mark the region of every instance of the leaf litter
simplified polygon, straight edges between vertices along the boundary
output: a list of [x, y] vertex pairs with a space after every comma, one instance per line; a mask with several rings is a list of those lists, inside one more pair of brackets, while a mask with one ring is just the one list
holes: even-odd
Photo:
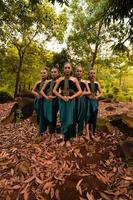
[[[117, 146], [120, 139], [122, 139], [123, 135], [117, 128], [113, 128], [113, 134], [97, 132], [97, 137], [100, 138], [97, 142], [87, 141], [84, 136], [82, 136], [83, 140], [73, 140], [72, 145], [69, 149], [64, 146], [59, 145], [62, 140], [62, 135], [56, 134], [51, 141], [49, 135], [44, 136], [39, 143], [36, 143], [37, 128], [35, 124], [31, 123], [30, 119], [14, 124], [8, 123], [4, 125], [0, 123], [0, 135], [1, 139], [0, 144], [0, 199], [5, 200], [49, 200], [51, 199], [56, 200], [98, 200], [102, 199], [109, 200], [118, 200], [133, 199], [133, 169], [127, 166], [123, 166], [121, 159], [118, 155]], [[3, 117], [7, 115], [13, 104], [11, 103], [0, 105], [0, 116]], [[107, 105], [102, 103], [100, 112], [106, 115], [104, 109]]]

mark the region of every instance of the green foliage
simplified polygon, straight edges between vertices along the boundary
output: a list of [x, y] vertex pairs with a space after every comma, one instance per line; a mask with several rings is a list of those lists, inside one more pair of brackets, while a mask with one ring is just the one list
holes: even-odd
[[[84, 77], [82, 78], [88, 79], [88, 68], [93, 65], [97, 73], [97, 78], [101, 84], [104, 95], [116, 100], [129, 101], [133, 99], [132, 80], [133, 70], [131, 66], [133, 66], [132, 37], [132, 27], [130, 15], [132, 13], [129, 5], [131, 5], [131, 1], [127, 1], [91, 0], [76, 0], [71, 2], [68, 11], [66, 7], [59, 15], [55, 10], [53, 5], [56, 1], [48, 0], [44, 1], [38, 0], [22, 0], [18, 1], [14, 0], [9, 0], [5, 1], [0, 1], [0, 67], [0, 89], [7, 90], [13, 94], [15, 87], [31, 88], [36, 80], [40, 79], [40, 69], [46, 65], [49, 69], [54, 65], [58, 64], [61, 71], [64, 62], [69, 61], [75, 66], [81, 63], [84, 69]], [[68, 48], [63, 50], [59, 53], [54, 53], [45, 49], [45, 44], [53, 38], [57, 39], [59, 43], [62, 43], [64, 39], [64, 34]], [[59, 0], [61, 4], [68, 2], [64, 0]], [[67, 26], [70, 31], [66, 32]], [[119, 8], [123, 9], [118, 13]], [[127, 6], [124, 11], [123, 6]], [[112, 19], [117, 20], [113, 22]], [[108, 21], [109, 26], [106, 25]]]
[[63, 49], [60, 53], [55, 53], [53, 57], [53, 65], [59, 64], [57, 65], [59, 65], [59, 69], [62, 70], [63, 66], [63, 65], [66, 61], [70, 61], [70, 56], [67, 51], [68, 50]]
[[[45, 50], [40, 46], [38, 46], [34, 43], [32, 43], [27, 50], [25, 55], [23, 63], [23, 67], [20, 76], [20, 81], [19, 85], [21, 85], [22, 89], [25, 87], [28, 89], [28, 87], [32, 87], [34, 84], [34, 82], [40, 79], [40, 71], [44, 66], [48, 66], [51, 65], [53, 56], [53, 54], [47, 50]], [[1, 89], [7, 91], [7, 90], [13, 94], [15, 86], [15, 77], [18, 61], [19, 61], [18, 54], [14, 46], [12, 45], [10, 45], [10, 47], [6, 49], [5, 55], [4, 56], [0, 53], [1, 66], [0, 81]]]
[[16, 109], [15, 113], [16, 111], [16, 122], [18, 122], [22, 119], [23, 115], [22, 110], [20, 109]]
[[[45, 41], [50, 41], [51, 38], [55, 37], [57, 38], [59, 42], [63, 41], [63, 34], [65, 30], [67, 22], [66, 14], [65, 10], [59, 15], [58, 16], [52, 4], [47, 1], [43, 2], [40, 4], [36, 4], [34, 11], [32, 5], [28, 3], [30, 2], [24, 0], [18, 1], [12, 0], [14, 1], [7, 0], [5, 4], [4, 10], [0, 14], [1, 19], [2, 23], [0, 24], [1, 32], [2, 33], [0, 39], [1, 44], [6, 48], [13, 45], [16, 50], [18, 55], [16, 55], [17, 57], [14, 63], [12, 66], [13, 69], [15, 64], [15, 69], [16, 70], [12, 71], [16, 73], [15, 84], [15, 91], [14, 95], [16, 96], [17, 94], [21, 76], [22, 71], [27, 69], [23, 68], [29, 65], [25, 63], [24, 63], [26, 59], [25, 58], [26, 54], [29, 50], [30, 47], [31, 49], [31, 44], [34, 43], [39, 44], [40, 43], [44, 45]], [[29, 71], [29, 69], [26, 70]]]

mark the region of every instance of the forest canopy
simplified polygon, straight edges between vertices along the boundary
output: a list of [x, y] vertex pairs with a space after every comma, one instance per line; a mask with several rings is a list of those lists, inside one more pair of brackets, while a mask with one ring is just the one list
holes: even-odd
[[[16, 96], [20, 90], [27, 90], [31, 89], [35, 81], [39, 79], [40, 75], [40, 69], [46, 65], [49, 70], [54, 65], [58, 65], [61, 71], [64, 62], [68, 60], [76, 67], [80, 63], [84, 69], [84, 78], [88, 78], [88, 68], [91, 67], [95, 68], [97, 73], [97, 77], [101, 83], [104, 95], [108, 97], [124, 101], [131, 100], [133, 97], [132, 87], [133, 63], [133, 12], [133, 2], [130, 0], [126, 1], [122, 1], [95, 0], [97, 1], [87, 0], [82, 1], [78, 0], [73, 1], [57, 0], [59, 1], [51, 0], [42, 1], [40, 0], [22, 0], [18, 1], [14, 0], [1, 0], [0, 3], [0, 81], [0, 90], [9, 91], [11, 94]], [[60, 47], [60, 51], [54, 51], [58, 45]], [[53, 41], [54, 48], [49, 47], [52, 42]]]

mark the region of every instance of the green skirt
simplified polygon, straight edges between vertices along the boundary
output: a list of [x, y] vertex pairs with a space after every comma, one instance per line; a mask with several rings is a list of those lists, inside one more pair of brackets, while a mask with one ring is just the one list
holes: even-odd
[[49, 126], [49, 131], [50, 133], [54, 133], [56, 129], [57, 114], [58, 110], [58, 99], [56, 98], [52, 100], [43, 99], [42, 114], [40, 118], [39, 129], [39, 133], [42, 133], [46, 131], [48, 126]]
[[77, 132], [78, 130], [77, 134], [79, 135], [82, 135], [83, 133], [84, 126], [85, 122], [86, 110], [86, 97], [84, 96], [80, 97], [79, 96], [76, 100], [76, 123], [78, 124], [78, 128]]
[[86, 115], [85, 119], [86, 123], [92, 123], [94, 119], [94, 114], [98, 112], [98, 101], [96, 100], [91, 100], [88, 98], [86, 98]]
[[43, 99], [41, 98], [36, 97], [34, 103], [34, 107], [36, 114], [37, 120], [37, 124], [39, 124], [40, 118], [42, 114], [43, 103]]
[[76, 114], [75, 110], [76, 112], [75, 105], [75, 99], [71, 100], [70, 100], [66, 102], [64, 100], [60, 99], [59, 100], [59, 105], [60, 117], [61, 127], [61, 131], [64, 135], [64, 140], [66, 141], [71, 139], [69, 138], [75, 137], [76, 135]]
[[89, 130], [94, 134], [95, 134], [96, 126], [97, 117], [98, 111], [98, 101], [96, 100], [89, 100], [88, 98], [87, 103], [87, 109], [86, 120], [85, 120], [87, 125], [88, 122], [89, 124]]

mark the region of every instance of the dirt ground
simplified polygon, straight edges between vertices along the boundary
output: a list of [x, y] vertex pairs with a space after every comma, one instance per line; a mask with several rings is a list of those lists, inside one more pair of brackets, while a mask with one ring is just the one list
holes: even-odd
[[[50, 135], [44, 135], [41, 141], [36, 140], [37, 128], [28, 118], [27, 120], [14, 124], [0, 124], [0, 200], [57, 200], [125, 200], [129, 200], [133, 199], [133, 168], [122, 161], [118, 147], [120, 142], [124, 139], [124, 132], [122, 132], [116, 127], [111, 127], [111, 132], [103, 132], [97, 131], [96, 141], [89, 141], [83, 136], [79, 139], [71, 139], [72, 146], [68, 148], [59, 144], [63, 139], [61, 134], [55, 134], [52, 139]], [[105, 116], [115, 113], [126, 112], [133, 107], [132, 103], [126, 104], [115, 104], [101, 103], [100, 106], [99, 116]], [[6, 116], [13, 104], [9, 103], [7, 104], [0, 104], [0, 117]], [[105, 109], [109, 106], [117, 108], [109, 112]]]

